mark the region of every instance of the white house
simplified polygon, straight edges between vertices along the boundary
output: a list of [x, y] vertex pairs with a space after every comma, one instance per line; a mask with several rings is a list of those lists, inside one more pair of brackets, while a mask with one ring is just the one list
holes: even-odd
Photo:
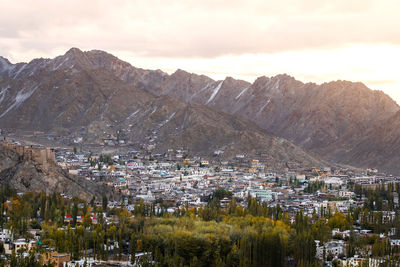
[[316, 257], [320, 259], [323, 259], [324, 253], [325, 250], [325, 256], [331, 254], [334, 256], [338, 256], [345, 253], [343, 241], [331, 241], [326, 243], [322, 246], [319, 246], [319, 242], [317, 242], [317, 250]]

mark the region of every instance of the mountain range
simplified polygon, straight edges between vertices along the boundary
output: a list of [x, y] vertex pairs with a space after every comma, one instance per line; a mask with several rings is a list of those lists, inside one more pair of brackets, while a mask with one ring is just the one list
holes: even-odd
[[74, 47], [64, 55], [51, 59], [35, 59], [28, 63], [11, 64], [7, 59], [0, 57], [0, 128], [30, 130], [82, 135], [86, 142], [101, 143], [105, 136], [117, 134], [133, 142], [144, 142], [149, 139], [155, 139], [156, 150], [163, 151], [169, 148], [183, 147], [193, 153], [210, 155], [216, 150], [223, 150], [225, 156], [233, 156], [238, 153], [263, 155], [274, 167], [292, 161], [311, 166], [327, 165], [327, 162], [345, 164], [365, 168], [375, 168], [395, 174], [399, 173], [397, 167], [400, 157], [399, 147], [400, 143], [400, 113], [398, 104], [381, 91], [371, 90], [360, 82], [338, 81], [320, 84], [301, 82], [286, 74], [269, 77], [261, 76], [251, 83], [229, 77], [218, 81], [205, 76], [178, 70], [172, 74], [157, 70], [146, 70], [135, 67], [105, 52], [96, 50], [84, 52]]

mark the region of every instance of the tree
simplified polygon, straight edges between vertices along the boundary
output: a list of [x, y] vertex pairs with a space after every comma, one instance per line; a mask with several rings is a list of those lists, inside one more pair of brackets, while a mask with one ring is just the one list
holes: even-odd
[[130, 249], [131, 259], [131, 264], [133, 264], [134, 266], [135, 261], [136, 247], [135, 234], [134, 231], [131, 235], [130, 243], [130, 247], [131, 251]]
[[90, 201], [90, 205], [93, 209], [95, 205], [95, 196], [93, 196]]
[[103, 195], [102, 199], [102, 203], [103, 211], [107, 212], [105, 211], [107, 211], [108, 201], [108, 200], [106, 195]]
[[43, 221], [45, 218], [46, 206], [46, 202], [47, 198], [45, 193], [42, 193], [40, 196], [40, 217]]
[[118, 214], [118, 215], [120, 226], [121, 227], [125, 225], [128, 219], [128, 218], [132, 216], [131, 212], [130, 212], [126, 209], [122, 209]]
[[72, 215], [73, 221], [73, 225], [76, 225], [78, 213], [78, 206], [77, 201], [76, 199], [73, 203]]
[[310, 232], [300, 232], [293, 236], [292, 238], [292, 242], [291, 240], [294, 257], [296, 261], [297, 262], [306, 262], [311, 263], [315, 261], [316, 247], [315, 241]]
[[312, 229], [313, 229], [313, 233], [315, 240], [320, 240], [322, 244], [326, 242], [330, 239], [331, 234], [331, 230], [329, 226], [326, 224], [326, 220], [323, 218], [321, 218], [313, 224]]
[[240, 260], [238, 252], [238, 248], [235, 243], [232, 248], [227, 257], [227, 266], [232, 266], [232, 267], [236, 266], [240, 266], [239, 265]]
[[[346, 217], [341, 213], [339, 212], [335, 212], [335, 214], [331, 217], [329, 218], [328, 223], [331, 229], [338, 228], [342, 231], [350, 228], [350, 223]], [[352, 220], [350, 217], [349, 220], [351, 219]]]
[[214, 192], [213, 197], [218, 199], [221, 200], [226, 197], [229, 198], [233, 195], [232, 194], [229, 190], [224, 189], [226, 188], [218, 187]]
[[83, 219], [83, 224], [86, 228], [87, 227], [91, 226], [92, 222], [91, 217], [89, 213], [86, 213]]

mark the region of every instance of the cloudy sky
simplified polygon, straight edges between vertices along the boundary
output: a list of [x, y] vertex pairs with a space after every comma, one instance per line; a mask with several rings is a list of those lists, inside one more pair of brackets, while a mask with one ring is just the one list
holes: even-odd
[[105, 50], [138, 67], [163, 70], [170, 73], [179, 68], [220, 79], [229, 76], [250, 81], [261, 75], [272, 76], [283, 72], [305, 82], [311, 81], [319, 83], [334, 80], [362, 81], [371, 88], [383, 90], [400, 103], [400, 77], [399, 73], [400, 55], [400, 0], [278, 0], [243, 1], [235, 0], [157, 0], [132, 1], [122, 0], [70, 0], [66, 1], [52, 0], [0, 0], [0, 55], [6, 57], [13, 63], [30, 60], [37, 57], [54, 57], [64, 53], [71, 47], [77, 47], [83, 50], [99, 49]]

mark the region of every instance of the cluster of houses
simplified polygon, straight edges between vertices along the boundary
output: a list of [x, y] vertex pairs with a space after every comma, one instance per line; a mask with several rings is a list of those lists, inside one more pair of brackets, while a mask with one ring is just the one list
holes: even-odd
[[[268, 163], [260, 158], [249, 157], [245, 155], [238, 155], [230, 160], [221, 160], [217, 157], [206, 158], [198, 157], [187, 157], [187, 151], [179, 150], [169, 150], [167, 154], [143, 154], [138, 151], [132, 151], [123, 155], [110, 155], [112, 162], [104, 163], [99, 163], [100, 155], [93, 155], [78, 153], [70, 153], [58, 154], [57, 159], [60, 165], [83, 179], [88, 179], [106, 184], [125, 196], [124, 206], [129, 210], [134, 210], [134, 203], [141, 201], [149, 203], [159, 200], [169, 204], [168, 211], [172, 212], [180, 206], [187, 204], [194, 207], [205, 205], [217, 188], [223, 188], [230, 191], [234, 197], [242, 199], [252, 196], [272, 206], [278, 206], [290, 214], [293, 221], [296, 212], [300, 211], [310, 216], [316, 213], [320, 215], [338, 212], [347, 214], [351, 208], [363, 206], [365, 200], [355, 196], [355, 192], [348, 189], [348, 184], [358, 184], [364, 187], [369, 187], [373, 188], [383, 184], [400, 182], [398, 178], [379, 173], [377, 170], [367, 170], [360, 174], [348, 169], [319, 168], [303, 169], [298, 167], [294, 168], [288, 164], [288, 168], [283, 171], [275, 172], [268, 168]], [[332, 232], [332, 241], [321, 244], [316, 240], [317, 249], [316, 258], [326, 259], [327, 255], [338, 258], [346, 254], [346, 240], [350, 235], [350, 231], [340, 231], [336, 228]], [[352, 258], [343, 260], [344, 265], [355, 266], [364, 259], [360, 256], [356, 256]], [[386, 237], [381, 233], [381, 238], [390, 238], [391, 244], [397, 245], [398, 240], [394, 239], [395, 229], [391, 229]], [[366, 235], [373, 234], [367, 229], [354, 229], [355, 235]], [[382, 221], [393, 220], [394, 212], [384, 212]], [[310, 190], [312, 184], [324, 185], [316, 190]], [[394, 194], [394, 203], [399, 204], [398, 195]], [[225, 206], [227, 201], [223, 200], [220, 206]], [[120, 205], [120, 203], [112, 203], [110, 205]]]
[[[388, 182], [397, 182], [394, 177], [387, 177], [378, 173], [371, 174], [370, 170], [358, 175], [347, 169], [318, 168], [304, 169], [299, 168], [295, 170], [289, 168], [280, 172], [274, 172], [268, 167], [268, 163], [260, 158], [256, 158], [239, 155], [230, 160], [221, 160], [217, 158], [187, 157], [187, 151], [170, 149], [167, 154], [149, 154], [138, 151], [131, 151], [125, 154], [110, 155], [106, 161], [102, 155], [97, 155], [86, 153], [76, 153], [66, 150], [58, 150], [56, 156], [59, 166], [80, 177], [108, 185], [116, 192], [126, 197], [129, 203], [134, 203], [140, 200], [147, 202], [153, 202], [159, 199], [176, 207], [187, 202], [191, 205], [196, 206], [204, 205], [209, 196], [219, 187], [227, 188], [236, 198], [245, 198], [249, 195], [272, 204], [277, 204], [290, 210], [302, 210], [310, 214], [314, 212], [335, 211], [346, 212], [349, 208], [361, 204], [353, 199], [355, 193], [347, 189], [347, 183], [358, 183], [364, 186], [374, 186]], [[313, 183], [323, 183], [324, 187], [312, 192], [307, 191], [308, 185]]]
[[[189, 156], [189, 152], [182, 149], [169, 149], [167, 153], [162, 154], [149, 152], [147, 147], [145, 151], [132, 151], [110, 155], [72, 151], [68, 149], [56, 149], [55, 156], [57, 164], [72, 175], [106, 185], [113, 189], [115, 193], [123, 196], [123, 201], [108, 201], [109, 208], [124, 206], [128, 210], [133, 211], [136, 203], [140, 201], [147, 203], [163, 203], [168, 207], [167, 212], [173, 212], [181, 206], [186, 205], [197, 207], [207, 204], [216, 189], [223, 188], [231, 192], [234, 197], [245, 200], [249, 195], [272, 206], [278, 206], [289, 214], [293, 221], [295, 214], [299, 211], [311, 216], [316, 213], [320, 215], [338, 212], [347, 214], [351, 208], [363, 206], [364, 200], [348, 189], [348, 184], [357, 184], [363, 187], [375, 187], [389, 183], [398, 183], [400, 179], [380, 173], [374, 169], [356, 173], [350, 169], [345, 169], [325, 167], [319, 168], [305, 168], [289, 162], [284, 170], [274, 171], [263, 157], [248, 156], [243, 154], [239, 154], [229, 160], [221, 159], [217, 150], [214, 157]], [[332, 232], [332, 241], [321, 244], [316, 240], [317, 251], [316, 257], [322, 259], [329, 255], [336, 257], [345, 254], [346, 240], [350, 235], [350, 231], [340, 231], [336, 228]], [[17, 240], [8, 246], [8, 251], [22, 246], [28, 249], [35, 243]], [[361, 257], [357, 257], [346, 260], [351, 267], [360, 262]], [[385, 212], [382, 218], [389, 221], [395, 216], [395, 212]], [[372, 234], [364, 229], [355, 229], [356, 234], [361, 235]], [[7, 229], [0, 233], [0, 240], [7, 240]], [[400, 241], [390, 238], [391, 245], [399, 245]], [[398, 195], [394, 194], [394, 204], [399, 205]], [[393, 228], [386, 236], [391, 237], [396, 234]], [[71, 222], [72, 218], [67, 216], [63, 219], [66, 223]], [[78, 215], [77, 222], [81, 223], [84, 219]], [[93, 215], [91, 223], [97, 223], [97, 219]], [[115, 141], [109, 139], [104, 141], [108, 144]], [[223, 200], [221, 206], [227, 205]]]
[[[8, 229], [3, 229], [0, 233], [0, 242], [2, 243], [4, 250], [4, 255], [11, 255], [13, 252], [18, 253], [23, 250], [23, 255], [24, 257], [28, 256], [28, 252], [32, 250], [37, 247], [41, 243], [40, 239], [40, 235], [38, 234], [39, 230], [34, 229], [28, 230], [33, 237], [33, 239], [28, 241], [24, 238], [14, 240], [12, 232]], [[48, 251], [40, 255], [41, 259], [43, 263], [53, 263], [56, 267], [67, 266], [70, 261], [70, 254], [64, 254], [56, 252], [53, 250], [48, 249]]]

